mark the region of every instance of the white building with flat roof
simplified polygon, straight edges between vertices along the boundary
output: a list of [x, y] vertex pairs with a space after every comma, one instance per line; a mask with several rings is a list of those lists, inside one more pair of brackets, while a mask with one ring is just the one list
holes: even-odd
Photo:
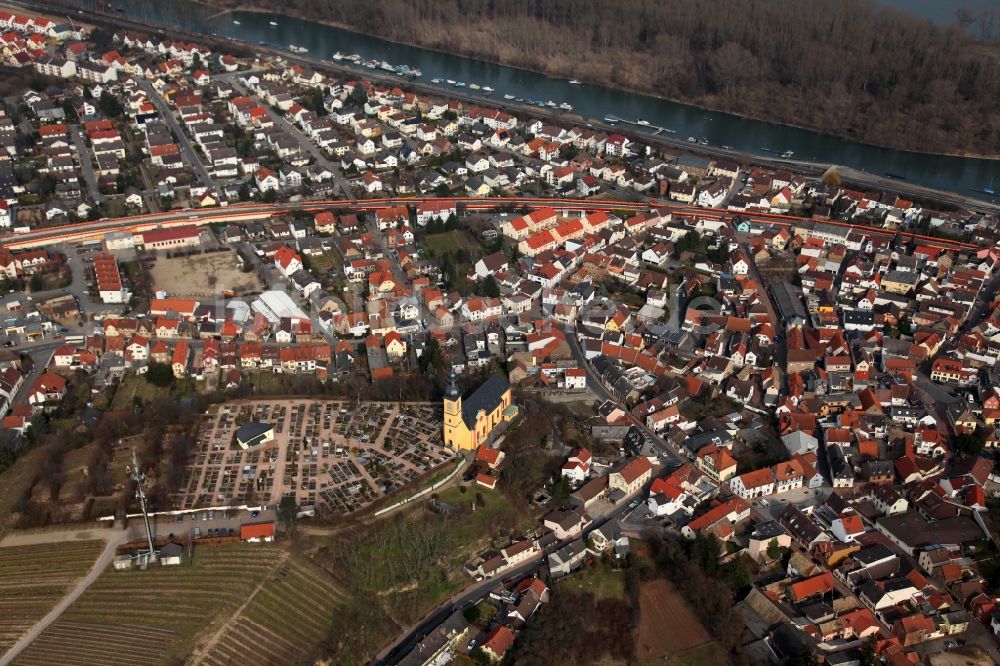
[[129, 232], [107, 232], [104, 237], [105, 248], [109, 251], [124, 250], [134, 249], [133, 233]]
[[309, 316], [283, 291], [272, 290], [264, 292], [250, 305], [254, 311], [262, 314], [273, 324], [278, 324], [282, 318], [287, 318], [302, 321], [309, 320]]

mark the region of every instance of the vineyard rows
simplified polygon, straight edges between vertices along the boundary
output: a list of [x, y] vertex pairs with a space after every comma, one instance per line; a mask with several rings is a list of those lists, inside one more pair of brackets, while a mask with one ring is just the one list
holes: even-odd
[[234, 611], [272, 570], [282, 553], [278, 546], [260, 544], [234, 544], [197, 548], [192, 563], [171, 567], [152, 566], [146, 571], [137, 570], [118, 572], [110, 568], [51, 626], [45, 631], [20, 655], [14, 664], [73, 664], [77, 666], [150, 663], [170, 663], [187, 655], [196, 636], [219, 617]]
[[77, 581], [86, 575], [104, 546], [102, 540], [4, 547], [0, 549], [0, 654], [6, 652], [32, 626], [44, 617]]
[[[307, 562], [293, 558], [286, 563], [268, 579], [236, 620], [229, 626], [199, 663], [211, 666], [266, 666], [298, 662], [307, 656], [327, 636], [335, 608], [344, 601], [343, 594], [325, 572]], [[254, 650], [247, 650], [246, 645], [254, 645]]]

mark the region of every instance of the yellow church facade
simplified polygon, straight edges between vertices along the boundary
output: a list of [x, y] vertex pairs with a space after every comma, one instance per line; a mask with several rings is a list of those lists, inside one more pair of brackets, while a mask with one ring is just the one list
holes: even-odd
[[463, 400], [452, 375], [444, 397], [444, 415], [443, 440], [445, 445], [458, 450], [472, 450], [489, 441], [490, 436], [498, 425], [513, 418], [517, 412], [516, 406], [511, 405], [511, 388], [507, 379], [498, 373], [489, 379], [469, 396]]

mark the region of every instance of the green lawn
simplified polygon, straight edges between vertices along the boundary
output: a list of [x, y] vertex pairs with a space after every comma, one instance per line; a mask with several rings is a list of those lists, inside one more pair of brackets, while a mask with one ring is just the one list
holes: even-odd
[[119, 410], [132, 409], [135, 397], [141, 399], [144, 403], [148, 403], [169, 389], [158, 387], [145, 379], [144, 377], [132, 374], [128, 374], [122, 379], [112, 402], [112, 410]]
[[[472, 544], [482, 541], [496, 530], [497, 525], [526, 528], [530, 522], [520, 519], [516, 508], [506, 496], [499, 492], [473, 486], [465, 494], [461, 493], [458, 487], [449, 488], [436, 495], [438, 499], [458, 509], [450, 531], [455, 534], [457, 541], [461, 544]], [[483, 496], [485, 506], [478, 506], [472, 510], [477, 492]], [[463, 555], [475, 548], [460, 548]]]
[[[494, 545], [504, 546], [510, 532], [516, 533], [529, 525], [515, 507], [503, 494], [482, 489], [461, 493], [456, 487], [440, 492], [437, 498], [454, 508], [449, 515], [441, 515], [428, 510], [428, 502], [415, 502], [413, 507], [379, 521], [357, 528], [352, 534], [317, 539], [332, 558], [325, 565], [359, 594], [378, 606], [399, 625], [410, 624], [472, 581], [462, 568], [466, 562]], [[483, 504], [475, 506], [477, 491], [482, 495]]]
[[561, 582], [558, 586], [578, 591], [592, 593], [597, 600], [606, 599], [625, 599], [625, 573], [621, 570], [613, 570], [607, 566], [601, 565], [580, 573]]
[[258, 392], [265, 394], [271, 394], [279, 392], [282, 387], [281, 377], [275, 373], [267, 371], [259, 371], [248, 374], [248, 379]]
[[480, 251], [480, 245], [469, 233], [463, 230], [453, 230], [444, 233], [425, 236], [420, 243], [426, 251], [436, 256], [464, 250], [472, 256]]

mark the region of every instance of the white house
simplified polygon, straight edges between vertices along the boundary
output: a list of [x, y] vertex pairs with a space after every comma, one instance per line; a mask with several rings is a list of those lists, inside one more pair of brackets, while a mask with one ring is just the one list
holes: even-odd
[[561, 476], [568, 479], [575, 484], [583, 483], [589, 475], [591, 470], [592, 455], [586, 448], [575, 449], [571, 452], [569, 457], [562, 467], [561, 472]]
[[729, 482], [731, 491], [741, 499], [748, 500], [773, 494], [775, 490], [775, 481], [771, 468], [764, 468], [733, 477]]

